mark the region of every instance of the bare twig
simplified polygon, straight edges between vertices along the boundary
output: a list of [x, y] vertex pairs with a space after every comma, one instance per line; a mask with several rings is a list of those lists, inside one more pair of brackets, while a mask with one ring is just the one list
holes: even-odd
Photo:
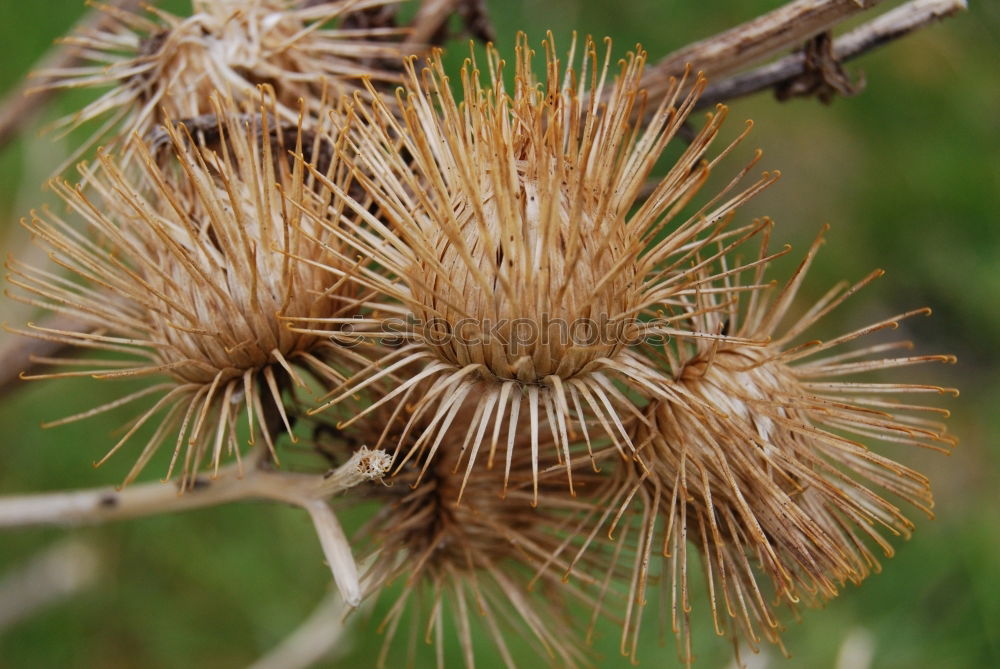
[[134, 485], [123, 489], [105, 488], [5, 497], [0, 497], [0, 528], [22, 527], [44, 525], [73, 526], [94, 524], [158, 514], [183, 511], [251, 499], [268, 499], [295, 504], [333, 494], [338, 489], [345, 490], [366, 479], [356, 472], [362, 452], [360, 450], [331, 477], [280, 472], [261, 467], [242, 472], [237, 464], [221, 469], [217, 476], [198, 478], [188, 492], [180, 493], [174, 485], [158, 482]]
[[415, 52], [427, 45], [439, 44], [448, 39], [448, 23], [451, 15], [458, 15], [463, 22], [465, 32], [474, 38], [486, 42], [495, 40], [495, 31], [489, 17], [484, 0], [423, 0], [411, 26], [411, 32], [407, 42], [408, 50]]
[[415, 48], [431, 43], [433, 38], [447, 22], [462, 0], [423, 0], [411, 26], [411, 31], [408, 41], [409, 46]]
[[252, 499], [276, 501], [301, 507], [309, 512], [335, 580], [345, 600], [354, 607], [360, 602], [361, 591], [356, 567], [342, 529], [325, 500], [364, 481], [380, 479], [388, 470], [391, 461], [387, 453], [361, 448], [343, 465], [325, 476], [278, 472], [264, 467], [254, 467], [244, 473], [237, 464], [221, 470], [216, 477], [199, 479], [192, 489], [182, 494], [172, 485], [155, 482], [133, 486], [120, 491], [110, 488], [0, 498], [0, 528], [46, 525], [79, 525], [187, 510]]
[[[967, 8], [966, 0], [912, 0], [838, 38], [833, 42], [833, 57], [839, 62], [846, 62], [943, 19], [953, 16]], [[748, 95], [792, 81], [803, 73], [805, 64], [805, 54], [794, 53], [769, 64], [708, 86], [697, 103], [699, 107], [711, 106], [717, 103]]]
[[488, 12], [485, 0], [466, 0], [458, 6], [458, 13], [464, 23], [466, 31], [474, 38], [484, 42], [494, 42], [496, 38], [496, 32]]
[[733, 658], [730, 663], [726, 665], [726, 669], [768, 669], [774, 665], [772, 656], [765, 648], [753, 649], [749, 648], [746, 644], [741, 642], [738, 646], [738, 656]]
[[647, 70], [644, 83], [652, 98], [657, 98], [669, 89], [670, 78], [682, 75], [689, 63], [694, 71], [701, 71], [710, 79], [719, 78], [747, 67], [783, 50], [800, 45], [813, 36], [829, 30], [852, 16], [878, 5], [885, 0], [795, 0], [773, 11], [738, 26], [675, 51]]
[[0, 582], [0, 631], [45, 607], [71, 595], [93, 582], [98, 568], [98, 557], [94, 548], [78, 540], [71, 539], [59, 542], [33, 558], [29, 563], [8, 573]]
[[[8, 92], [0, 103], [0, 147], [4, 146], [30, 121], [37, 117], [38, 109], [43, 106], [54, 93], [56, 89], [43, 89], [26, 96], [27, 90], [38, 88], [38, 82], [25, 80], [20, 85]], [[71, 67], [82, 61], [79, 57], [80, 47], [63, 44], [57, 44], [33, 66], [32, 70], [57, 69]], [[71, 30], [71, 32], [96, 32], [108, 26], [115, 20], [112, 14], [107, 12], [91, 10], [85, 14]], [[128, 12], [142, 6], [142, 0], [119, 0], [109, 3]]]
[[342, 656], [350, 639], [343, 638], [346, 627], [344, 618], [348, 611], [341, 597], [335, 592], [328, 592], [307, 619], [274, 649], [251, 665], [250, 669], [303, 669], [313, 666], [323, 660], [330, 660], [332, 655]]
[[[0, 398], [20, 386], [20, 376], [22, 372], [31, 374], [41, 365], [35, 361], [44, 358], [52, 358], [69, 348], [61, 342], [11, 335], [4, 338], [0, 350]], [[43, 327], [58, 330], [74, 330], [83, 328], [79, 321], [66, 316], [54, 315], [42, 323]]]
[[867, 669], [872, 666], [875, 653], [875, 639], [872, 633], [863, 627], [856, 627], [849, 631], [841, 643], [837, 656], [835, 664], [836, 669]]
[[0, 528], [48, 525], [69, 526], [86, 525], [164, 513], [177, 512], [243, 500], [260, 499], [279, 501], [299, 505], [304, 501], [327, 498], [367, 480], [380, 479], [387, 466], [385, 453], [361, 448], [346, 463], [328, 475], [294, 474], [256, 466], [243, 472], [238, 464], [221, 469], [217, 476], [198, 478], [190, 490], [180, 494], [174, 485], [158, 482], [139, 484], [122, 489], [104, 488], [75, 491], [0, 497]]

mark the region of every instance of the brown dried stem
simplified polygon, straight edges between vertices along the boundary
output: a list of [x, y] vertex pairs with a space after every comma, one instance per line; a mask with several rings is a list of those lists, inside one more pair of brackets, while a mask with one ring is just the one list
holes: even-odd
[[412, 24], [408, 43], [412, 46], [428, 44], [436, 33], [445, 25], [462, 0], [423, 0]]
[[[909, 34], [967, 9], [967, 0], [912, 0], [838, 38], [833, 43], [833, 58], [840, 63], [851, 60]], [[709, 107], [721, 102], [749, 95], [769, 88], [786, 86], [804, 73], [806, 65], [805, 53], [796, 52], [774, 62], [718, 82], [707, 87], [697, 104], [699, 108]]]
[[[34, 373], [42, 364], [35, 361], [39, 359], [57, 357], [70, 348], [61, 342], [8, 335], [0, 346], [0, 398], [20, 387], [20, 375]], [[61, 315], [53, 315], [42, 323], [43, 327], [58, 330], [84, 330], [77, 320]]]
[[457, 14], [463, 22], [466, 33], [481, 41], [487, 42], [495, 40], [495, 33], [487, 11], [485, 0], [423, 0], [411, 26], [411, 30], [407, 43], [410, 52], [419, 52], [425, 45], [441, 43], [449, 37], [447, 29], [449, 18]]
[[24, 565], [14, 569], [0, 578], [0, 633], [19, 622], [91, 585], [95, 581], [99, 568], [98, 550], [76, 538], [62, 540], [34, 556]]
[[280, 472], [269, 469], [266, 465], [249, 467], [245, 472], [239, 464], [227, 467], [211, 478], [200, 478], [192, 489], [180, 494], [176, 486], [159, 482], [141, 484], [122, 489], [104, 488], [67, 492], [44, 493], [0, 498], [0, 529], [49, 525], [66, 526], [83, 525], [194, 509], [247, 500], [266, 500], [295, 505], [306, 510], [312, 519], [327, 561], [343, 597], [348, 604], [355, 606], [360, 602], [361, 594], [359, 579], [347, 539], [326, 499], [365, 481], [380, 479], [388, 470], [390, 457], [382, 451], [371, 451], [362, 447], [341, 467], [325, 475], [311, 475]]
[[669, 89], [670, 78], [682, 75], [689, 63], [693, 70], [703, 72], [711, 81], [752, 65], [776, 53], [803, 43], [810, 38], [829, 30], [851, 17], [874, 7], [885, 0], [796, 0], [768, 13], [718, 34], [691, 44], [675, 51], [647, 70], [643, 82], [652, 98], [657, 98]]
[[386, 457], [383, 452], [362, 448], [341, 467], [326, 475], [297, 474], [272, 470], [266, 466], [246, 467], [232, 465], [221, 469], [216, 476], [199, 478], [191, 489], [180, 494], [176, 485], [157, 481], [130, 486], [124, 489], [106, 488], [0, 497], [0, 528], [22, 527], [48, 525], [77, 526], [187, 510], [251, 499], [269, 499], [298, 505], [307, 500], [324, 499], [364, 481], [380, 478], [384, 471], [378, 467], [371, 467], [371, 461]]
[[322, 661], [329, 661], [342, 658], [350, 647], [351, 638], [345, 638], [348, 624], [345, 618], [349, 610], [342, 599], [336, 592], [332, 591], [327, 593], [306, 620], [276, 647], [251, 665], [249, 669], [304, 669], [318, 665]]

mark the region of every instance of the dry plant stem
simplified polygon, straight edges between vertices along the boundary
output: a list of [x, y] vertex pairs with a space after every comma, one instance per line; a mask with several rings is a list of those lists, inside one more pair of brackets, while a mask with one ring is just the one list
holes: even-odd
[[711, 80], [733, 73], [780, 51], [799, 45], [815, 35], [829, 30], [850, 17], [880, 4], [884, 0], [797, 0], [745, 23], [675, 51], [647, 70], [643, 82], [654, 100], [668, 90], [670, 78], [683, 74], [688, 64]]
[[361, 448], [343, 465], [327, 475], [292, 474], [256, 467], [243, 471], [238, 464], [221, 469], [216, 477], [200, 477], [193, 488], [180, 495], [174, 485], [157, 482], [135, 485], [120, 491], [112, 488], [30, 495], [0, 498], [0, 528], [46, 525], [82, 525], [206, 507], [244, 500], [270, 500], [299, 506], [309, 513], [335, 580], [345, 601], [353, 607], [360, 602], [361, 592], [357, 570], [342, 528], [325, 500], [364, 481], [380, 479], [389, 467], [389, 456], [383, 452]]
[[868, 629], [858, 626], [850, 630], [841, 643], [837, 655], [835, 669], [871, 669], [875, 652], [875, 637]]
[[429, 43], [434, 35], [447, 22], [462, 0], [423, 0], [419, 9], [413, 21], [412, 28], [407, 44], [410, 50], [415, 50]]
[[0, 581], [0, 632], [19, 621], [27, 618], [42, 609], [72, 595], [90, 585], [95, 579], [99, 566], [99, 557], [95, 548], [76, 539], [59, 541], [32, 558], [28, 564], [9, 571]]
[[344, 619], [348, 611], [341, 597], [335, 591], [327, 593], [306, 620], [275, 648], [251, 665], [249, 669], [304, 669], [315, 665], [323, 660], [329, 660], [343, 655], [348, 649], [350, 639], [343, 636], [347, 626]]
[[[0, 348], [0, 398], [20, 387], [20, 373], [33, 373], [38, 365], [34, 362], [38, 358], [48, 358], [55, 357], [70, 348], [60, 342], [16, 336], [7, 336]], [[54, 315], [41, 323], [42, 327], [57, 330], [82, 329], [78, 320], [66, 316]]]
[[[20, 85], [8, 92], [0, 103], [0, 148], [6, 145], [28, 122], [37, 117], [38, 110], [54, 94], [55, 90], [46, 90], [27, 96], [27, 91], [38, 86], [39, 81], [26, 79]], [[33, 71], [71, 67], [79, 62], [79, 47], [62, 44], [55, 46], [32, 67]], [[114, 21], [110, 13], [93, 10], [87, 12], [67, 34], [97, 32]], [[143, 4], [141, 0], [113, 0], [107, 4], [129, 11], [135, 10]]]
[[[896, 8], [836, 39], [833, 46], [834, 56], [838, 62], [848, 61], [934, 23], [957, 14], [967, 8], [967, 0], [913, 0]], [[711, 107], [718, 103], [748, 95], [770, 88], [791, 80], [804, 72], [805, 56], [801, 53], [794, 53], [771, 63], [708, 86], [696, 105], [700, 108]]]

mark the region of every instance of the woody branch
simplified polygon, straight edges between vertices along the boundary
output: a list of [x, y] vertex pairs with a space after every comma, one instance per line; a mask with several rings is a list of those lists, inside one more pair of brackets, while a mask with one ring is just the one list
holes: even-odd
[[312, 519], [327, 561], [345, 601], [353, 607], [360, 603], [361, 593], [358, 575], [346, 537], [327, 501], [329, 497], [345, 491], [365, 481], [378, 480], [389, 470], [390, 458], [384, 451], [362, 448], [340, 467], [324, 475], [311, 475], [280, 472], [261, 466], [250, 467], [245, 472], [238, 464], [223, 468], [216, 476], [199, 478], [193, 488], [181, 494], [176, 487], [156, 481], [119, 490], [111, 488], [37, 494], [0, 498], [0, 529], [46, 525], [69, 526], [94, 524], [116, 520], [196, 509], [240, 501], [263, 500], [290, 504], [305, 509]]

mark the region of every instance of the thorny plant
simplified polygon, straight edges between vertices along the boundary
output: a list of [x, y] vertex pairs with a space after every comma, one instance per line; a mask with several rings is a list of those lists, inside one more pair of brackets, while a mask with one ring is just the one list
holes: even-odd
[[[23, 223], [48, 256], [44, 266], [9, 259], [9, 295], [64, 319], [10, 329], [62, 349], [33, 361], [56, 368], [27, 379], [156, 377], [159, 381], [51, 426], [142, 405], [102, 460], [131, 448], [137, 460], [119, 490], [0, 499], [0, 525], [93, 522], [255, 498], [291, 503], [309, 512], [343, 598], [352, 607], [402, 581], [383, 623], [385, 664], [400, 638], [434, 641], [441, 665], [445, 635], [456, 635], [467, 666], [473, 666], [476, 618], [508, 666], [519, 662], [505, 640], [511, 633], [528, 638], [556, 665], [588, 664], [585, 643], [612, 621], [621, 625], [621, 652], [635, 660], [647, 596], [658, 581], [682, 662], [692, 662], [688, 564], [702, 560], [714, 630], [755, 648], [762, 639], [781, 645], [779, 608], [819, 604], [878, 568], [877, 551], [893, 554], [887, 535], [908, 535], [913, 527], [900, 503], [931, 513], [928, 479], [883, 454], [887, 442], [947, 451], [955, 442], [938, 421], [948, 411], [906, 396], [951, 393], [946, 388], [865, 378], [886, 369], [954, 360], [947, 355], [895, 355], [909, 342], [859, 342], [927, 310], [910, 311], [826, 340], [810, 339], [819, 321], [879, 274], [836, 287], [803, 312], [796, 298], [823, 235], [783, 286], [770, 276], [772, 221], [740, 221], [739, 207], [779, 178], [774, 170], [751, 179], [760, 151], [715, 194], [700, 192], [725, 156], [738, 154], [751, 126], [718, 146], [727, 110], [720, 105], [697, 131], [685, 131], [707, 83], [698, 70], [729, 73], [733, 35], [770, 54], [791, 44], [781, 26], [797, 26], [799, 41], [822, 33], [831, 59], [830, 27], [862, 7], [851, 3], [796, 3], [686, 50], [686, 67], [671, 72], [669, 58], [647, 75], [645, 52], [638, 48], [616, 61], [610, 44], [574, 39], [564, 59], [549, 33], [540, 67], [530, 38], [519, 35], [510, 65], [492, 44], [451, 76], [440, 55], [411, 38], [445, 34], [449, 12], [457, 11], [478, 35], [491, 33], [482, 2], [424, 2], [410, 27], [400, 27], [397, 1], [194, 0], [190, 17], [101, 6], [107, 25], [69, 38], [77, 60], [38, 73], [44, 89], [103, 85], [105, 93], [63, 123], [71, 128], [106, 118], [79, 152], [105, 141], [75, 186], [59, 176], [50, 185], [70, 212], [36, 211]], [[327, 474], [281, 472], [281, 454], [299, 422], [315, 425], [310, 446], [332, 462]], [[346, 539], [327, 500], [377, 501], [380, 509], [355, 538]], [[159, 450], [169, 449], [168, 483], [133, 483]], [[558, 336], [552, 326], [598, 328], [607, 323], [628, 325], [590, 338]], [[666, 173], [653, 177], [663, 153], [688, 138]], [[801, 74], [841, 70], [836, 62], [817, 67], [813, 48]], [[144, 444], [130, 444], [144, 426], [152, 426]]]

